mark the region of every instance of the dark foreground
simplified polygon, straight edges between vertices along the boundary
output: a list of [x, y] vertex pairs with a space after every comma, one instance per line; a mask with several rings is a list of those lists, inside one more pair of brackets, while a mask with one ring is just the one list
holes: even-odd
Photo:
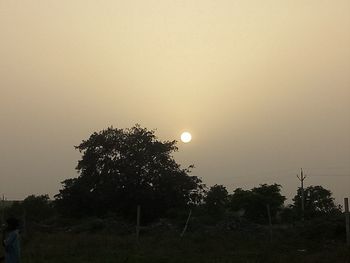
[[148, 262], [152, 263], [163, 262], [177, 262], [226, 263], [233, 262], [237, 263], [270, 262], [295, 262], [299, 263], [306, 262], [323, 263], [321, 262], [343, 263], [350, 262], [350, 249], [345, 246], [343, 242], [317, 239], [312, 240], [303, 238], [293, 227], [274, 229], [272, 242], [269, 238], [269, 229], [258, 229], [251, 231], [232, 231], [209, 229], [205, 231], [191, 231], [181, 238], [178, 231], [166, 229], [150, 231], [144, 229], [138, 246], [135, 241], [135, 234], [117, 234], [107, 230], [101, 230], [92, 232], [74, 231], [37, 232], [29, 234], [23, 242], [22, 263], [66, 263], [94, 262], [98, 263], [109, 262]]

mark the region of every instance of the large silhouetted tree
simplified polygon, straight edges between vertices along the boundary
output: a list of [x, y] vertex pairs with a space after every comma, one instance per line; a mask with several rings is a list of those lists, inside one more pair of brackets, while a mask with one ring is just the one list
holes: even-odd
[[63, 188], [56, 197], [56, 204], [60, 211], [73, 215], [102, 215], [108, 212], [114, 212], [124, 216], [134, 215], [136, 206], [141, 205], [143, 219], [153, 219], [162, 215], [170, 208], [184, 208], [189, 205], [200, 201], [202, 194], [203, 186], [201, 181], [198, 177], [189, 175], [191, 167], [183, 170], [171, 155], [177, 150], [176, 141], [160, 141], [151, 130], [150, 131], [137, 125], [129, 129], [117, 129], [112, 127], [92, 134], [89, 138], [76, 147], [82, 154], [82, 159], [78, 162], [77, 169], [80, 174], [77, 178], [70, 179], [63, 181]]

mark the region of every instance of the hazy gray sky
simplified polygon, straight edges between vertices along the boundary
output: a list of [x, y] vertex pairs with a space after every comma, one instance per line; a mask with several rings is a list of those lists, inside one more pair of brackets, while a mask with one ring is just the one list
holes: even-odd
[[283, 193], [290, 197], [295, 193], [298, 182], [296, 175], [302, 166], [309, 176], [306, 180], [306, 185], [320, 184], [332, 190], [339, 201], [350, 193], [350, 1], [346, 0], [163, 0], [121, 0], [89, 1], [85, 0], [33, 1], [0, 0], [0, 191], [10, 199], [19, 199], [31, 194], [49, 193], [51, 197], [60, 189], [60, 181], [77, 175], [74, 169], [79, 156], [73, 147], [92, 133], [112, 125], [119, 128], [129, 127], [137, 123], [148, 128], [157, 128], [157, 135], [162, 139], [178, 139], [183, 129], [192, 132], [193, 142], [185, 145], [180, 143], [176, 159], [184, 165], [195, 164], [194, 174], [200, 176], [208, 185], [223, 184], [231, 190], [237, 187], [249, 188], [262, 183], [280, 183], [283, 187]]

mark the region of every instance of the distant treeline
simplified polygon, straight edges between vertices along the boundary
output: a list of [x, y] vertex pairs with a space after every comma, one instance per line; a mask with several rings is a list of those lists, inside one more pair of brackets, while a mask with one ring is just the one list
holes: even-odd
[[[79, 173], [77, 178], [68, 179], [62, 182], [63, 186], [52, 203], [47, 195], [36, 196], [31, 195], [21, 202], [13, 202], [11, 206], [2, 208], [2, 214], [6, 216], [25, 216], [27, 220], [42, 221], [54, 217], [63, 217], [80, 218], [93, 216], [98, 217], [113, 215], [129, 220], [134, 220], [137, 205], [142, 207], [142, 219], [144, 223], [152, 222], [160, 218], [175, 218], [186, 211], [192, 210], [194, 215], [207, 217], [209, 221], [214, 223], [232, 214], [257, 223], [267, 224], [267, 205], [273, 222], [284, 222], [289, 223], [297, 221], [303, 217], [307, 219], [325, 215], [340, 214], [342, 209], [335, 205], [331, 192], [321, 186], [308, 186], [302, 195], [301, 189], [297, 189], [292, 205], [284, 206], [285, 198], [281, 193], [281, 186], [277, 184], [263, 184], [248, 190], [237, 188], [230, 194], [223, 185], [215, 185], [208, 188], [200, 178], [190, 174], [193, 166], [183, 169], [175, 160], [172, 155], [177, 150], [176, 141], [160, 141], [155, 135], [154, 131], [136, 125], [129, 129], [118, 129], [111, 127], [94, 133], [75, 148], [81, 152], [82, 156], [76, 168]], [[304, 213], [302, 209], [302, 196], [304, 196]]]

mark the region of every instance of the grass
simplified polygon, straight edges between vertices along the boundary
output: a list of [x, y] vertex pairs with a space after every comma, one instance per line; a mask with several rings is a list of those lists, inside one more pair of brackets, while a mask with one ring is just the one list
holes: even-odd
[[[328, 244], [327, 246], [316, 241], [311, 242], [302, 239], [291, 230], [279, 230], [274, 232], [274, 242], [269, 242], [265, 231], [250, 233], [234, 231], [227, 232], [223, 231], [191, 232], [180, 238], [178, 231], [145, 232], [141, 236], [139, 245], [136, 244], [134, 235], [116, 235], [105, 231], [77, 233], [60, 232], [52, 233], [32, 233], [23, 244], [22, 257], [22, 263], [78, 263], [82, 262], [99, 263], [122, 262], [135, 263], [190, 262], [213, 263], [261, 263], [266, 262], [273, 263], [292, 262], [300, 263], [307, 262], [324, 263], [328, 262], [337, 263], [343, 263], [350, 262], [350, 250], [340, 243]], [[301, 249], [306, 249], [306, 251], [297, 251]]]
[[[169, 221], [142, 228], [139, 245], [135, 243], [135, 227], [131, 224], [113, 219], [97, 219], [91, 218], [80, 221], [64, 220], [55, 220], [51, 228], [44, 225], [27, 225], [27, 232], [22, 241], [22, 263], [106, 263], [114, 262], [143, 263], [160, 263], [165, 262], [174, 263], [178, 262], [183, 263], [228, 263], [232, 262], [239, 263], [302, 263], [306, 262], [315, 263], [350, 263], [350, 248], [345, 246], [345, 235], [338, 235], [337, 228], [332, 222], [327, 225], [323, 220], [321, 224], [312, 221], [306, 226], [295, 226], [275, 225], [273, 231], [273, 238], [270, 242], [268, 227], [259, 225], [247, 224], [234, 230], [227, 230], [226, 226], [203, 225], [198, 221], [193, 220], [185, 236], [180, 239], [180, 233], [184, 224]], [[340, 229], [340, 233], [344, 233], [344, 229]], [[0, 256], [4, 253], [0, 250]]]

